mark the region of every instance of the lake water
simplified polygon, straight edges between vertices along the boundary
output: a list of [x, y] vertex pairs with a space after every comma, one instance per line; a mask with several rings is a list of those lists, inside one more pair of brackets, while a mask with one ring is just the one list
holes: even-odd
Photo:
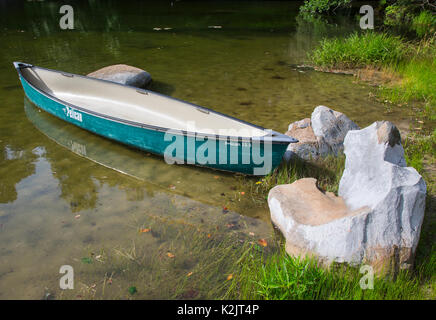
[[[362, 127], [381, 119], [392, 120], [402, 129], [408, 129], [409, 120], [399, 108], [383, 105], [371, 98], [372, 87], [356, 82], [354, 77], [316, 72], [297, 67], [305, 62], [308, 53], [323, 36], [347, 34], [356, 27], [353, 19], [342, 19], [336, 27], [315, 26], [296, 21], [298, 4], [285, 2], [176, 2], [172, 3], [82, 1], [74, 5], [75, 30], [59, 29], [59, 8], [63, 3], [39, 1], [22, 2], [2, 1], [0, 8], [0, 299], [87, 298], [188, 298], [213, 297], [214, 290], [226, 281], [231, 268], [223, 262], [233, 258], [223, 243], [230, 240], [236, 245], [265, 239], [270, 245], [259, 250], [272, 250], [274, 239], [266, 202], [253, 201], [244, 191], [241, 177], [200, 168], [168, 165], [162, 159], [101, 138], [59, 120], [35, 107], [25, 97], [12, 62], [21, 61], [45, 67], [84, 75], [106, 65], [124, 63], [147, 70], [153, 77], [152, 90], [208, 107], [267, 128], [285, 132], [289, 123], [309, 116], [316, 106], [325, 105], [346, 114]], [[59, 267], [70, 264], [75, 269], [75, 290], [59, 289]], [[137, 287], [137, 293], [128, 293], [128, 287]], [[158, 31], [152, 28], [171, 28]]]

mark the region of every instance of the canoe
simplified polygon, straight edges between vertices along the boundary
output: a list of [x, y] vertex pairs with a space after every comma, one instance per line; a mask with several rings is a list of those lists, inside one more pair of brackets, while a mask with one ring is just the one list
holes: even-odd
[[[65, 157], [69, 157], [69, 152], [102, 166], [133, 178], [142, 182], [141, 186], [145, 189], [148, 197], [154, 197], [162, 192], [180, 197], [190, 199], [208, 206], [222, 208], [224, 199], [223, 194], [227, 194], [230, 186], [235, 184], [234, 176], [224, 171], [213, 171], [209, 169], [195, 166], [174, 166], [168, 165], [158, 156], [132, 148], [126, 148], [123, 144], [115, 143], [101, 136], [93, 135], [77, 126], [67, 124], [62, 120], [38, 108], [28, 98], [24, 97], [24, 111], [27, 118], [34, 128], [47, 138], [54, 142], [64, 150], [55, 149], [42, 137], [39, 144], [45, 148], [45, 153], [51, 166], [56, 172], [56, 176], [66, 178], [77, 172], [62, 165]], [[252, 218], [257, 217], [267, 222], [271, 220], [264, 213], [264, 208], [259, 206], [248, 197], [241, 197], [240, 201], [234, 201], [226, 204], [230, 211], [238, 212]], [[94, 188], [93, 179], [101, 180], [101, 175], [107, 179], [116, 179], [116, 175], [106, 176], [107, 170], [99, 171], [100, 175], [88, 170], [79, 170], [85, 188], [89, 190]], [[73, 200], [83, 195], [83, 190], [67, 190]], [[80, 194], [75, 194], [71, 192], [76, 191]]]
[[139, 149], [163, 156], [167, 164], [186, 164], [203, 166], [214, 169], [241, 173], [251, 175], [266, 175], [279, 165], [289, 144], [298, 140], [275, 131], [266, 129], [204, 107], [170, 97], [151, 91], [94, 78], [43, 68], [20, 62], [14, 62], [26, 96], [39, 108], [65, 121], [96, 134]]

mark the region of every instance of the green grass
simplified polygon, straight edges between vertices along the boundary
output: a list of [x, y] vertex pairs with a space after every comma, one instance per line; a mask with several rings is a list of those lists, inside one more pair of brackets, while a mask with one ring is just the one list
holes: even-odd
[[383, 99], [387, 99], [394, 103], [398, 103], [419, 101], [423, 102], [422, 113], [425, 118], [433, 121], [436, 120], [436, 57], [432, 60], [416, 60], [401, 64], [392, 71], [397, 72], [403, 80], [399, 83], [381, 88], [381, 94]]
[[387, 33], [367, 32], [362, 34], [356, 33], [344, 38], [323, 39], [319, 45], [309, 56], [310, 63], [323, 69], [346, 69], [373, 68], [383, 71], [387, 74], [395, 74], [396, 81], [381, 86], [380, 97], [394, 103], [420, 103], [423, 117], [432, 121], [436, 120], [436, 47], [435, 38], [427, 38], [418, 42], [406, 41], [400, 37], [391, 35]]
[[347, 68], [357, 68], [369, 66], [379, 67], [383, 65], [392, 65], [404, 60], [408, 53], [407, 45], [402, 41], [400, 37], [394, 36], [384, 33], [369, 32], [362, 34], [356, 32], [345, 38], [340, 38], [326, 39], [322, 40], [319, 46], [311, 53], [309, 58], [312, 63], [317, 66], [342, 69]]
[[431, 135], [426, 136], [415, 134], [407, 136], [404, 142], [405, 155], [406, 161], [408, 165], [413, 167], [422, 174], [425, 174], [424, 165], [425, 157], [428, 156], [428, 161], [434, 164], [436, 161], [436, 129], [434, 129]]
[[433, 249], [431, 255], [426, 257], [417, 267], [415, 272], [400, 272], [395, 279], [374, 277], [374, 288], [363, 290], [360, 285], [360, 280], [364, 274], [360, 274], [360, 268], [336, 264], [327, 269], [318, 266], [316, 261], [309, 259], [303, 259], [291, 257], [284, 252], [275, 253], [267, 257], [258, 254], [254, 251], [248, 251], [240, 260], [240, 271], [233, 281], [224, 298], [245, 299], [292, 300], [298, 299], [323, 300], [333, 299], [343, 300], [378, 299], [436, 299], [435, 289], [434, 265], [436, 261], [436, 253]]

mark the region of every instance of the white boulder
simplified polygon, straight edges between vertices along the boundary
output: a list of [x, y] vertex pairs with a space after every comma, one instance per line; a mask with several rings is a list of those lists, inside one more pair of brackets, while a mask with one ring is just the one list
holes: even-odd
[[142, 88], [146, 87], [152, 80], [151, 75], [147, 72], [141, 69], [131, 66], [123, 64], [118, 64], [105, 67], [95, 71], [87, 75], [87, 76], [110, 81], [131, 86]]
[[353, 130], [357, 130], [360, 128], [344, 114], [324, 106], [317, 106], [310, 117], [290, 124], [288, 130], [285, 134], [293, 137], [299, 140], [299, 142], [290, 144], [285, 155], [286, 162], [292, 157], [297, 156], [305, 160], [316, 159], [331, 154], [336, 155], [343, 150], [343, 141], [348, 131]]
[[325, 106], [317, 106], [314, 110], [311, 116], [311, 120], [313, 131], [319, 142], [320, 146], [325, 146], [326, 150], [321, 150], [321, 154], [332, 153], [336, 155], [341, 151], [343, 151], [343, 144], [345, 137], [350, 130], [357, 130], [360, 128], [345, 115], [341, 112], [335, 111]]
[[292, 255], [312, 255], [327, 263], [335, 262], [346, 262], [352, 264], [371, 264], [377, 272], [387, 273], [410, 268], [413, 264], [414, 255], [419, 239], [425, 206], [426, 183], [414, 168], [406, 167], [399, 131], [392, 123], [382, 121], [360, 130], [349, 131], [344, 142], [346, 159], [345, 168], [339, 187], [339, 198], [329, 193], [324, 194], [316, 188], [315, 179], [301, 179], [289, 185], [278, 185], [270, 191], [268, 198], [272, 221], [282, 232], [286, 239], [286, 251]]
[[408, 269], [413, 263], [414, 255], [419, 239], [425, 208], [426, 185], [420, 174], [413, 167], [406, 167], [406, 163], [399, 130], [392, 123], [385, 121], [379, 121], [364, 129], [357, 131], [350, 131], [344, 141], [346, 158], [345, 169], [339, 187], [339, 196], [343, 197], [348, 207], [352, 210], [366, 205], [371, 208], [370, 219], [366, 225], [365, 260], [378, 267], [386, 266], [387, 261], [390, 268]]

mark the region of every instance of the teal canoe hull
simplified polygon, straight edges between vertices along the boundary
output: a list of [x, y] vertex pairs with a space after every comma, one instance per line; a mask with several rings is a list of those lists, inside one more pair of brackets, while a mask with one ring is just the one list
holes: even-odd
[[[168, 139], [168, 131], [164, 131], [121, 122], [86, 112], [80, 106], [74, 107], [55, 98], [36, 88], [26, 80], [18, 70], [21, 83], [28, 99], [41, 109], [63, 120], [93, 133], [148, 152], [163, 156], [171, 149], [171, 144], [182, 143], [184, 149], [183, 153], [174, 152], [173, 156], [177, 163], [197, 165], [214, 169], [240, 173], [250, 175], [266, 175], [276, 168], [280, 163], [289, 143], [272, 143], [267, 141], [219, 140], [208, 138], [197, 139], [198, 137], [190, 136], [181, 132], [173, 132]], [[209, 150], [215, 144], [216, 146], [215, 153]], [[209, 148], [204, 154], [206, 143]], [[200, 160], [198, 154], [204, 155]]]

